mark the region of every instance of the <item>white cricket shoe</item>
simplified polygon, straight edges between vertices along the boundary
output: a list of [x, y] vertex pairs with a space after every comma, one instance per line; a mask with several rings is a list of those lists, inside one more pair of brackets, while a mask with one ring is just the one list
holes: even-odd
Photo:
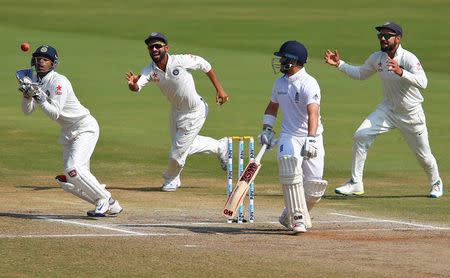
[[364, 187], [362, 182], [353, 182], [353, 179], [350, 179], [350, 180], [342, 185], [342, 186], [335, 189], [335, 193], [345, 195], [347, 196], [352, 195], [360, 195], [364, 194]]
[[96, 203], [95, 214], [102, 214], [106, 213], [106, 212], [109, 208], [109, 198], [104, 198], [102, 199], [98, 199]]
[[177, 188], [181, 186], [180, 176], [179, 178], [179, 176], [171, 180], [167, 181], [161, 186], [161, 190], [167, 192], [172, 192], [176, 190]]
[[104, 217], [108, 215], [116, 215], [122, 212], [123, 210], [118, 201], [112, 198], [110, 198], [109, 201], [109, 206], [108, 210], [104, 213], [96, 213], [96, 209], [87, 211], [87, 215], [91, 217]]
[[437, 181], [432, 185], [431, 184], [431, 189], [428, 197], [433, 198], [438, 198], [442, 196], [443, 196], [444, 192], [443, 191], [443, 184], [441, 179], [440, 179]]
[[279, 218], [279, 223], [285, 227], [289, 229], [290, 229], [289, 218], [288, 220], [287, 214], [287, 210], [285, 207], [282, 213]]
[[110, 198], [109, 203], [109, 208], [107, 212], [106, 213], [110, 215], [116, 215], [122, 212], [123, 210], [123, 209], [120, 205], [118, 201], [113, 199], [114, 198]]
[[296, 224], [293, 228], [293, 230], [294, 234], [303, 233], [305, 233], [307, 231], [306, 226], [303, 222], [300, 222]]
[[228, 168], [228, 138], [226, 137], [224, 137], [219, 140], [220, 147], [219, 148], [219, 155], [217, 156], [219, 161], [221, 165], [222, 170], [226, 171]]

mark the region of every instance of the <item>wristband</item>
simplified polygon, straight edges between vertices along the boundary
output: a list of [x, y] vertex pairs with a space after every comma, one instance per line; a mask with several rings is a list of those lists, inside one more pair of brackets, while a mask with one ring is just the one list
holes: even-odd
[[276, 117], [272, 115], [268, 114], [264, 114], [263, 121], [263, 125], [268, 125], [272, 127], [274, 126], [276, 121]]

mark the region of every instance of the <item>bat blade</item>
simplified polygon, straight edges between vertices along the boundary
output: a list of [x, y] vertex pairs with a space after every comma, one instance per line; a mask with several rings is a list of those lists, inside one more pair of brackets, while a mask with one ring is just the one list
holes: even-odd
[[239, 180], [236, 184], [233, 190], [228, 198], [223, 211], [223, 215], [230, 219], [234, 217], [238, 209], [238, 207], [242, 202], [249, 189], [250, 185], [255, 179], [261, 167], [261, 163], [259, 161], [255, 161], [249, 163]]

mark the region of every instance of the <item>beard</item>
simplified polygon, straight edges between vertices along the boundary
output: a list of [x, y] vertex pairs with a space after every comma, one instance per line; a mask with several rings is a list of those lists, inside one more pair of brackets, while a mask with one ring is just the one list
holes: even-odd
[[380, 41], [380, 47], [381, 51], [386, 52], [387, 52], [391, 51], [395, 49], [397, 45], [397, 43], [393, 42], [395, 43], [389, 44], [388, 42], [387, 46], [384, 46]]
[[[150, 55], [153, 61], [153, 62], [158, 63], [160, 63], [164, 59], [166, 55], [166, 51], [163, 51], [159, 50], [154, 53], [151, 53]], [[160, 56], [158, 58], [154, 57], [156, 56]]]

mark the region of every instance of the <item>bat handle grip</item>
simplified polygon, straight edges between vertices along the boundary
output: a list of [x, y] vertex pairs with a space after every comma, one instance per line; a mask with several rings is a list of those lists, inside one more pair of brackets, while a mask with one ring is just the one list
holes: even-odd
[[256, 162], [260, 162], [261, 159], [264, 154], [264, 152], [265, 152], [267, 148], [267, 144], [264, 144], [261, 148], [258, 154], [255, 159]]

